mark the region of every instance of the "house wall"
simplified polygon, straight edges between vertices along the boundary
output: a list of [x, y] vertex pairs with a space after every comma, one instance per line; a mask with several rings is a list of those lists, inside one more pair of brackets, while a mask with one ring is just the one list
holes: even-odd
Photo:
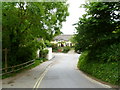
[[48, 53], [47, 58], [49, 60], [53, 58], [52, 49], [53, 48], [45, 48], [48, 49]]
[[66, 42], [62, 44], [65, 46], [71, 46], [72, 45], [73, 46], [72, 42], [68, 41], [64, 41], [63, 40], [59, 41], [52, 41], [51, 43], [57, 44], [60, 48], [61, 47], [61, 43], [59, 42]]
[[[46, 48], [44, 49], [48, 49], [48, 53], [46, 58], [49, 60], [53, 58], [52, 49], [53, 48]], [[37, 58], [39, 58], [39, 54], [40, 50], [38, 48], [37, 54]]]

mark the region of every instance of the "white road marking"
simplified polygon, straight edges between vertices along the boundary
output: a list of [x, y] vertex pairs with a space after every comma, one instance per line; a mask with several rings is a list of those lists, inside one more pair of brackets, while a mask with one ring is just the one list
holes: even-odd
[[42, 74], [38, 79], [33, 88], [33, 90], [37, 90], [37, 87], [38, 89], [43, 79], [48, 71], [52, 64], [50, 64]]

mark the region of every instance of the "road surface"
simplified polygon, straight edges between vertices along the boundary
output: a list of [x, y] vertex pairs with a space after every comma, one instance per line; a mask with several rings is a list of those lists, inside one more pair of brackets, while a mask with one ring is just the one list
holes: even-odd
[[42, 64], [31, 70], [27, 71], [24, 72], [14, 77], [6, 79], [4, 79], [2, 83], [4, 89], [5, 88], [109, 88], [109, 86], [107, 85], [102, 84], [88, 77], [79, 70], [78, 71], [77, 65], [78, 59], [80, 55], [79, 54], [71, 53], [66, 54], [60, 53], [54, 53], [55, 57], [55, 58]]

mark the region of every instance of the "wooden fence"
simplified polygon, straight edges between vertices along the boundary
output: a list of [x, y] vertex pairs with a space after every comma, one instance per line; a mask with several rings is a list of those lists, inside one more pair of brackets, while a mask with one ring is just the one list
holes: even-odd
[[8, 68], [7, 61], [8, 57], [7, 56], [9, 50], [6, 48], [2, 50], [5, 52], [5, 68], [0, 69], [0, 75], [4, 75], [10, 73], [15, 72], [29, 66], [35, 63], [33, 62], [36, 60], [32, 60], [21, 64], [9, 67]]
[[[34, 62], [35, 60], [32, 60], [21, 64], [23, 64], [15, 65], [15, 66], [7, 67], [7, 68], [2, 68], [2, 69], [0, 69], [0, 71], [2, 71], [2, 72], [5, 71], [4, 73], [0, 73], [0, 75], [5, 75], [5, 74], [12, 73], [12, 72], [15, 72], [20, 70], [31, 65], [34, 64], [35, 62]], [[12, 69], [8, 71], [8, 69]], [[20, 67], [19, 69], [18, 67]], [[17, 68], [17, 69], [16, 69]], [[7, 72], [6, 72], [7, 71]]]

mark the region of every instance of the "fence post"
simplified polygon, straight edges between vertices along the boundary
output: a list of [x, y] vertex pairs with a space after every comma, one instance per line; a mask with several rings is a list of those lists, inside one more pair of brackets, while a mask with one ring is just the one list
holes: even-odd
[[14, 66], [12, 66], [12, 72], [14, 72]]
[[5, 69], [6, 67], [5, 72], [7, 72], [7, 67], [8, 67], [7, 63], [7, 59], [8, 49], [6, 48], [2, 50], [5, 51]]

